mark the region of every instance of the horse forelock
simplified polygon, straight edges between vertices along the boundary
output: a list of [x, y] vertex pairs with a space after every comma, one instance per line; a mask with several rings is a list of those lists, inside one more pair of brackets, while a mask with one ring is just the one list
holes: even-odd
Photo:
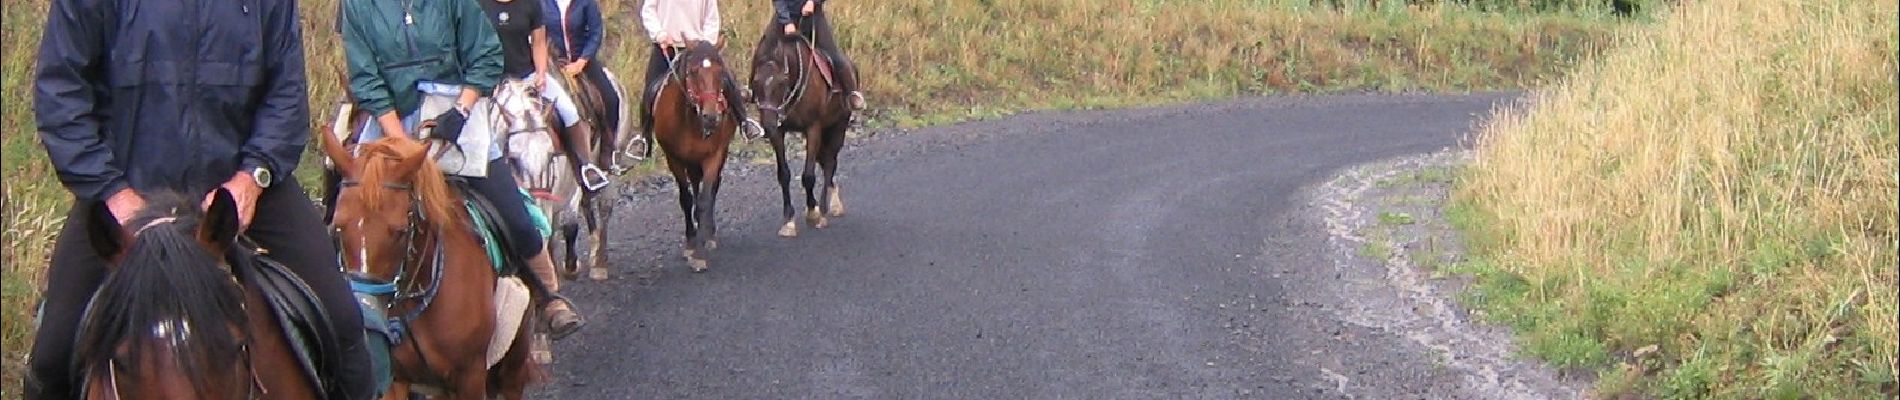
[[[378, 215], [390, 215], [412, 211], [406, 206], [418, 201], [424, 218], [440, 229], [453, 229], [463, 221], [459, 197], [453, 195], [442, 173], [431, 160], [411, 160], [417, 157], [428, 157], [428, 147], [417, 141], [391, 137], [360, 145], [359, 150], [361, 165], [356, 189], [357, 201], [355, 205], [370, 213]], [[409, 190], [391, 190], [390, 187], [400, 187], [406, 184]], [[389, 196], [401, 196], [406, 198], [392, 200]]]
[[196, 203], [181, 195], [147, 193], [148, 207], [128, 225], [139, 228], [90, 301], [76, 341], [75, 373], [114, 372], [121, 382], [129, 377], [174, 377], [188, 380], [199, 392], [211, 393], [204, 379], [213, 368], [230, 368], [242, 360], [245, 345], [240, 341], [248, 319], [244, 311], [244, 298], [222, 255], [198, 239], [197, 228], [203, 219]]

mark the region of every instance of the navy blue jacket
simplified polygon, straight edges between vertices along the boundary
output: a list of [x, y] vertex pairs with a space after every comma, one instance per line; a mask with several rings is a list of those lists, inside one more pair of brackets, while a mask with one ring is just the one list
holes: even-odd
[[289, 179], [309, 136], [305, 67], [296, 3], [292, 0], [53, 0], [44, 28], [33, 85], [35, 114], [39, 134], [61, 182], [82, 201], [100, 200], [126, 187], [142, 191], [165, 189], [197, 194], [223, 183], [240, 171], [256, 167], [270, 168], [276, 180]]
[[[772, 0], [775, 10], [775, 26], [782, 27], [787, 24], [791, 24], [795, 22], [796, 18], [802, 16], [801, 10], [807, 0]], [[824, 0], [810, 0], [814, 3], [814, 14], [822, 12]]]
[[572, 0], [564, 18], [557, 0], [543, 0], [543, 12], [546, 18], [545, 23], [546, 33], [557, 57], [568, 59], [584, 59], [595, 60], [603, 41], [604, 29], [600, 10], [596, 0]]

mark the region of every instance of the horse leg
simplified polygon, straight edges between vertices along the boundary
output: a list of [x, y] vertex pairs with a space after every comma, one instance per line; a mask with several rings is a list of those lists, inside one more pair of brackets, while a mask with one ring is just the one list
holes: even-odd
[[723, 165], [726, 161], [728, 153], [722, 149], [717, 150], [717, 154], [705, 161], [702, 170], [703, 174], [700, 185], [700, 190], [696, 207], [697, 218], [701, 225], [701, 236], [707, 251], [717, 250], [717, 239], [716, 204], [722, 178]]
[[804, 166], [801, 177], [801, 181], [806, 192], [807, 208], [806, 220], [816, 229], [821, 229], [827, 226], [827, 222], [820, 208], [816, 176], [817, 172], [820, 147], [824, 141], [822, 133], [826, 127], [814, 123], [806, 132]]
[[578, 255], [576, 251], [576, 242], [579, 236], [580, 224], [572, 220], [570, 216], [562, 221], [560, 232], [562, 243], [560, 247], [563, 251], [561, 271], [565, 278], [574, 279], [579, 274]]
[[824, 189], [825, 195], [822, 207], [826, 210], [829, 217], [842, 217], [844, 213], [844, 206], [842, 202], [838, 184], [835, 179], [837, 168], [837, 158], [843, 146], [845, 125], [830, 127], [822, 136], [821, 152], [817, 153], [818, 161], [823, 170], [825, 184]]
[[[527, 387], [536, 379], [539, 371], [530, 357], [534, 347], [534, 330], [531, 324], [522, 324], [517, 330], [516, 335], [508, 351], [488, 375], [488, 390], [503, 399], [512, 400], [520, 400], [524, 398]], [[533, 321], [539, 318], [531, 311], [523, 316], [524, 321]]]
[[602, 281], [608, 279], [606, 244], [606, 225], [611, 219], [611, 200], [600, 198], [594, 195], [588, 195], [578, 208], [588, 225], [590, 254], [589, 278], [596, 281]]
[[786, 155], [786, 132], [777, 129], [773, 129], [767, 134], [774, 154], [776, 165], [777, 181], [781, 191], [784, 223], [778, 234], [783, 237], [796, 237], [798, 233], [798, 227], [795, 220], [795, 209], [792, 202], [790, 180], [791, 174]]
[[[668, 166], [674, 177], [678, 191], [678, 201], [682, 212], [684, 224], [684, 256], [690, 264], [695, 262], [697, 249], [695, 240], [696, 236], [696, 229], [693, 211], [695, 186], [683, 163], [669, 156]], [[696, 271], [700, 269], [699, 265], [693, 265]]]

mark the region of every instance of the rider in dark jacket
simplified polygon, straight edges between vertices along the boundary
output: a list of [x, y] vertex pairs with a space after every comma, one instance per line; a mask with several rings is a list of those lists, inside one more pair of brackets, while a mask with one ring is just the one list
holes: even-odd
[[[540, 0], [545, 18], [546, 34], [563, 72], [567, 76], [581, 75], [597, 89], [610, 120], [604, 122], [605, 129], [613, 129], [623, 122], [617, 120], [621, 101], [602, 65], [596, 58], [604, 40], [604, 29], [599, 6], [595, 0]], [[576, 93], [577, 88], [569, 88], [570, 93]], [[607, 135], [613, 139], [618, 135]], [[609, 146], [618, 146], [614, 142]]]
[[160, 192], [203, 193], [220, 186], [233, 191], [247, 235], [292, 269], [318, 294], [342, 343], [341, 366], [324, 374], [328, 389], [356, 400], [373, 396], [361, 317], [318, 213], [292, 176], [308, 139], [308, 112], [304, 56], [296, 2], [289, 0], [247, 0], [237, 3], [203, 0], [144, 2], [133, 0], [53, 0], [40, 45], [34, 85], [34, 110], [42, 142], [62, 184], [75, 195], [74, 206], [57, 238], [49, 267], [43, 318], [34, 346], [26, 397], [64, 399], [74, 396], [70, 359], [77, 323], [89, 298], [105, 276], [104, 262], [93, 250], [85, 228], [101, 203], [122, 223], [144, 206], [144, 195]]
[[849, 104], [855, 109], [865, 108], [864, 99], [859, 89], [856, 71], [853, 63], [839, 50], [834, 34], [823, 9], [824, 0], [772, 0], [775, 10], [775, 24], [786, 36], [804, 34], [811, 38], [813, 44], [832, 61], [838, 86], [835, 90], [841, 90], [849, 93]]

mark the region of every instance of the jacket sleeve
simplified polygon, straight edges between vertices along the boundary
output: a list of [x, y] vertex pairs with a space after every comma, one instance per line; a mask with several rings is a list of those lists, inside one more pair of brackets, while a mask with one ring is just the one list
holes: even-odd
[[783, 27], [784, 25], [793, 23], [798, 7], [803, 5], [799, 3], [800, 0], [773, 0], [774, 7], [775, 23], [776, 27]]
[[62, 184], [83, 202], [100, 200], [129, 186], [122, 171], [111, 164], [114, 158], [105, 130], [101, 98], [108, 89], [104, 80], [102, 64], [105, 58], [108, 27], [117, 25], [107, 8], [111, 3], [91, 0], [54, 0], [50, 6], [40, 46], [34, 84], [34, 111], [40, 137]]
[[340, 16], [343, 20], [343, 39], [345, 50], [349, 91], [357, 106], [375, 117], [394, 110], [391, 88], [383, 78], [380, 63], [368, 41], [373, 40], [365, 26], [369, 21], [353, 14], [361, 12], [351, 5], [353, 0], [346, 0]]
[[646, 30], [649, 40], [656, 43], [660, 41], [662, 33], [662, 26], [659, 15], [659, 3], [665, 0], [644, 0], [643, 5], [641, 10], [642, 26]]
[[586, 2], [583, 14], [581, 27], [584, 31], [585, 38], [579, 39], [585, 41], [580, 47], [579, 58], [591, 60], [597, 60], [597, 55], [603, 41], [604, 33], [602, 17], [598, 3], [593, 0], [581, 0]]
[[458, 45], [459, 57], [464, 63], [463, 79], [465, 84], [473, 87], [483, 96], [489, 96], [500, 81], [502, 73], [502, 55], [498, 35], [485, 12], [476, 1], [464, 0], [448, 1], [456, 6], [456, 41]]
[[273, 176], [288, 177], [297, 164], [308, 139], [309, 111], [307, 107], [307, 85], [301, 32], [296, 4], [290, 0], [271, 0], [266, 11], [264, 52], [266, 85], [264, 94], [256, 115], [255, 130], [244, 144], [240, 166], [242, 171], [261, 166], [273, 172]]

